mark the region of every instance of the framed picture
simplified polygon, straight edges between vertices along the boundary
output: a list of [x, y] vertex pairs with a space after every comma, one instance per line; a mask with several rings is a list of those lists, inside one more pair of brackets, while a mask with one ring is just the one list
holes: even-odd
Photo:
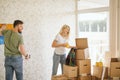
[[1, 22], [0, 27], [0, 28], [4, 25], [6, 25], [6, 30], [12, 30], [13, 28], [13, 24], [4, 24], [6, 23], [2, 24]]
[[[1, 23], [0, 25], [0, 29], [3, 25], [6, 26], [5, 30], [12, 30], [13, 28], [13, 24], [11, 24]], [[4, 44], [4, 36], [0, 36], [0, 45]]]
[[4, 36], [0, 36], [0, 45], [4, 44]]

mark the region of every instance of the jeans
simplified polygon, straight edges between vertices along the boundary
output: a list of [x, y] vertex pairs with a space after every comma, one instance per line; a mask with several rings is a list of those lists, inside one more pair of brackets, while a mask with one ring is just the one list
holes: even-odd
[[56, 75], [57, 73], [59, 63], [61, 63], [61, 64], [62, 74], [63, 72], [63, 64], [65, 64], [65, 58], [66, 60], [65, 56], [66, 57], [65, 53], [64, 55], [59, 55], [55, 53], [54, 52], [53, 61], [53, 66], [52, 71], [52, 75]]
[[5, 79], [8, 80], [13, 80], [13, 75], [15, 71], [16, 77], [16, 79], [19, 80], [23, 80], [23, 61], [22, 56], [5, 56]]

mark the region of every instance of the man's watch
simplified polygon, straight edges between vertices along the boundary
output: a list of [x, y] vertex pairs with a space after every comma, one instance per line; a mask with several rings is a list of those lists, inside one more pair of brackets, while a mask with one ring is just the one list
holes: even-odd
[[28, 54], [26, 54], [25, 58], [29, 57], [30, 59], [30, 55]]
[[27, 55], [26, 53], [25, 58], [28, 57], [28, 53]]

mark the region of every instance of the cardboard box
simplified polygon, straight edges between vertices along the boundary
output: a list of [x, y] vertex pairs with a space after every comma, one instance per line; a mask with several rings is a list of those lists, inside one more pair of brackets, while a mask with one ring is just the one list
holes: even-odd
[[110, 76], [110, 67], [108, 67], [108, 76]]
[[111, 62], [110, 71], [110, 76], [113, 77], [120, 77], [120, 62]]
[[108, 67], [103, 67], [102, 79], [102, 80], [107, 79], [108, 79]]
[[120, 62], [118, 62], [118, 58], [108, 58], [106, 61], [108, 69], [108, 76], [115, 77], [120, 77]]
[[78, 71], [78, 67], [77, 66], [73, 67], [73, 66], [64, 65], [63, 68], [63, 74], [68, 77], [77, 77], [78, 73], [77, 75]]
[[92, 80], [97, 80], [97, 77], [96, 76], [92, 76]]
[[76, 59], [78, 60], [81, 59], [79, 60], [84, 59], [88, 59], [89, 57], [89, 49], [87, 48], [85, 49], [77, 49], [76, 52]]
[[112, 62], [118, 62], [118, 58], [106, 58], [105, 62], [104, 66], [105, 64], [105, 66], [110, 68], [111, 61]]
[[101, 80], [101, 78], [97, 78], [96, 76], [92, 76], [92, 79], [90, 80]]
[[77, 63], [79, 75], [86, 74], [91, 74], [91, 60], [90, 59], [87, 59], [83, 60], [76, 60], [76, 65]]
[[79, 49], [83, 49], [88, 48], [88, 43], [87, 38], [76, 38], [76, 47]]
[[108, 76], [112, 75], [110, 73], [111, 68], [109, 67], [111, 67], [111, 63], [114, 62], [118, 62], [118, 58], [105, 58], [104, 64], [107, 68], [108, 66]]
[[80, 76], [78, 80], [91, 80], [91, 76], [89, 75], [87, 76]]
[[102, 78], [103, 68], [104, 67], [101, 67], [93, 66], [93, 76], [96, 76], [98, 78]]
[[113, 79], [111, 80], [120, 80], [120, 78], [118, 77], [113, 77]]
[[111, 61], [109, 62], [118, 62], [118, 58], [112, 58], [110, 59]]
[[68, 78], [64, 75], [55, 75], [54, 77], [53, 75], [51, 80], [68, 80]]
[[68, 78], [68, 80], [78, 80], [78, 78], [76, 77], [72, 77], [74, 78]]
[[120, 78], [118, 77], [114, 77], [109, 79], [103, 79], [106, 80], [120, 80]]
[[79, 64], [80, 60], [75, 60], [76, 62], [75, 61], [76, 65], [77, 67], [78, 65], [78, 71], [79, 69]]

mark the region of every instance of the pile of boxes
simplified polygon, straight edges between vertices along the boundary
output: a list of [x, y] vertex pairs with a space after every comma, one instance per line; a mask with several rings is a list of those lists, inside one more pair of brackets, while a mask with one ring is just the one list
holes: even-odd
[[[118, 58], [107, 58], [105, 61], [105, 62], [104, 66], [93, 66], [93, 74], [94, 76], [93, 75], [94, 79], [95, 80], [120, 80], [120, 61], [119, 63]], [[97, 79], [95, 79], [95, 78], [96, 78]]]
[[108, 68], [108, 72], [109, 78], [114, 79], [115, 78], [119, 78], [115, 80], [120, 80], [119, 77], [120, 79], [120, 60], [119, 62], [118, 58], [108, 58], [106, 61], [106, 65]]
[[[76, 41], [76, 46], [77, 48], [75, 56], [76, 54], [76, 59], [75, 57], [76, 61], [76, 66], [72, 66], [64, 65], [63, 67], [63, 71], [64, 77], [63, 75], [59, 76], [54, 76], [53, 75], [52, 80], [56, 80], [54, 79], [59, 80], [91, 80], [91, 60], [89, 58], [89, 54], [88, 43], [87, 38], [77, 38]], [[65, 79], [66, 76], [67, 79]]]
[[117, 60], [115, 62], [111, 62], [110, 65], [110, 76], [113, 77], [120, 77], [120, 63], [116, 57]]
[[66, 75], [69, 79], [70, 80], [91, 80], [91, 75], [90, 77], [91, 71], [91, 60], [89, 58], [88, 43], [87, 38], [77, 38], [76, 41], [76, 46], [77, 48], [75, 56], [76, 54], [76, 66], [72, 66], [64, 65], [63, 70], [64, 75]]
[[100, 64], [101, 65], [95, 65], [92, 67], [93, 69], [93, 74], [91, 75], [91, 59], [89, 59], [89, 53], [88, 42], [87, 38], [77, 38], [76, 41], [76, 45], [77, 49], [76, 52], [75, 56], [76, 54], [75, 60], [76, 58], [76, 66], [72, 66], [64, 65], [63, 68], [63, 75], [55, 76], [52, 77], [52, 80], [115, 80], [113, 79], [108, 79], [108, 73], [111, 78], [116, 77], [120, 77], [120, 61], [119, 63], [117, 58], [111, 58], [108, 60], [106, 60], [106, 64], [108, 65], [104, 65], [104, 66]]
[[76, 48], [77, 46], [76, 55], [76, 64], [78, 67], [78, 80], [91, 80], [91, 60], [89, 59], [89, 55], [88, 42], [87, 38], [77, 38], [76, 41]]

